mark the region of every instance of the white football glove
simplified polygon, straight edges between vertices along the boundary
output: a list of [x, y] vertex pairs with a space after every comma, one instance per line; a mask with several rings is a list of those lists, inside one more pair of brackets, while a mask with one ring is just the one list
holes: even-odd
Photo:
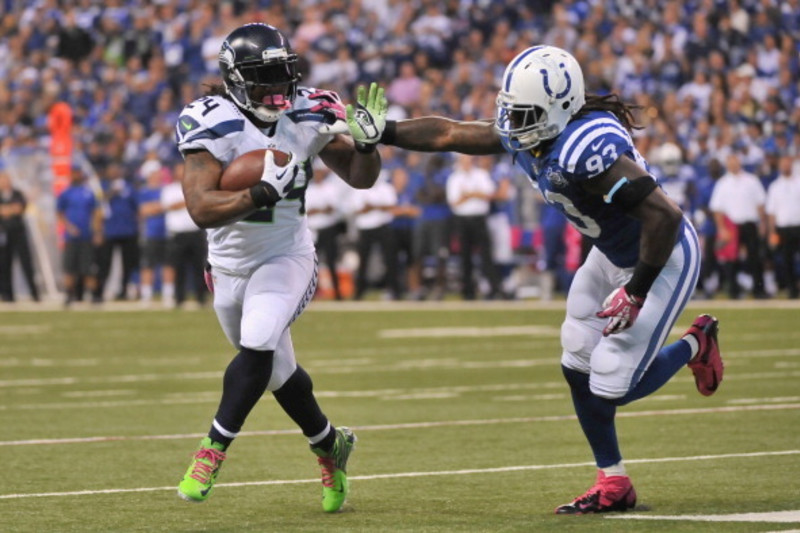
[[289, 153], [289, 160], [285, 166], [278, 166], [274, 160], [274, 153], [270, 150], [266, 150], [264, 158], [264, 169], [261, 178], [261, 180], [270, 191], [276, 196], [275, 201], [284, 198], [292, 189], [300, 169], [298, 159], [293, 153]]

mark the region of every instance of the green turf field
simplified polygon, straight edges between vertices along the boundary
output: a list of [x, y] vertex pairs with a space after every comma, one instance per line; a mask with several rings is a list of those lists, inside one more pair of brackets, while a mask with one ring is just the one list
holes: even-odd
[[[679, 320], [673, 340], [702, 308], [721, 318], [720, 342], [727, 367], [721, 390], [709, 399], [697, 394], [688, 368], [655, 395], [621, 409], [618, 427], [627, 465], [639, 495], [639, 508], [620, 519], [603, 516], [567, 517], [552, 515], [553, 508], [582, 493], [595, 480], [591, 457], [578, 426], [559, 367], [559, 327], [563, 312], [558, 305], [542, 308], [529, 304], [327, 306], [315, 302], [292, 328], [298, 358], [313, 377], [322, 407], [333, 423], [352, 426], [360, 439], [349, 466], [353, 490], [342, 514], [322, 514], [317, 465], [302, 436], [268, 394], [256, 408], [232, 447], [211, 500], [199, 506], [177, 498], [175, 489], [215, 411], [223, 370], [232, 354], [211, 311], [179, 312], [88, 311], [0, 312], [0, 458], [3, 474], [0, 489], [0, 532], [125, 531], [208, 532], [317, 531], [397, 532], [674, 531], [753, 532], [800, 530], [800, 306], [693, 304]], [[742, 517], [756, 521], [703, 521], [690, 515], [729, 519], [733, 513], [764, 513]]]

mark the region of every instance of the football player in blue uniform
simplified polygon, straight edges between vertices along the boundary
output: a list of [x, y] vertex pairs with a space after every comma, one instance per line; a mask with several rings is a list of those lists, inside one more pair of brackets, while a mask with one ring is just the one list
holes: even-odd
[[[188, 212], [196, 224], [208, 231], [209, 288], [213, 287], [215, 312], [228, 339], [238, 352], [225, 370], [221, 399], [208, 434], [201, 443], [177, 491], [185, 500], [201, 502], [208, 498], [229, 445], [235, 439], [250, 412], [265, 391], [271, 391], [280, 406], [301, 429], [322, 467], [323, 509], [328, 512], [339, 511], [347, 495], [346, 463], [356, 440], [349, 428], [333, 426], [317, 404], [309, 375], [297, 364], [289, 328], [314, 295], [317, 281], [317, 262], [305, 212], [305, 190], [310, 180], [313, 159], [317, 157], [354, 188], [371, 188], [380, 173], [381, 161], [375, 147], [384, 126], [387, 105], [382, 90], [373, 85], [368, 96], [361, 90], [357, 107], [343, 106], [336, 93], [298, 86], [297, 56], [280, 30], [265, 24], [245, 24], [226, 37], [218, 57], [224, 86], [212, 87], [211, 93], [185, 106], [176, 124], [177, 145], [185, 160], [184, 195]], [[220, 190], [220, 177], [231, 162], [246, 152], [268, 148], [290, 153], [289, 161], [278, 167], [270, 150], [266, 150], [262, 179], [250, 188], [237, 191]], [[338, 121], [351, 136], [330, 131]]]
[[701, 263], [697, 235], [677, 205], [667, 196], [648, 172], [648, 165], [635, 148], [630, 132], [635, 126], [631, 109], [615, 95], [598, 96], [585, 93], [582, 70], [572, 55], [553, 46], [534, 46], [517, 55], [507, 66], [497, 98], [497, 115], [494, 120], [463, 122], [433, 116], [387, 123], [381, 142], [417, 151], [453, 151], [471, 154], [494, 154], [508, 152], [548, 203], [562, 211], [570, 221], [594, 246], [578, 271], [568, 295], [561, 336], [563, 373], [571, 390], [575, 411], [599, 467], [596, 482], [587, 492], [555, 510], [557, 514], [579, 514], [629, 510], [635, 506], [636, 495], [622, 461], [615, 428], [616, 408], [653, 393], [688, 363], [700, 392], [710, 396], [721, 382], [723, 369], [717, 342], [718, 320], [708, 314], [698, 317], [680, 341], [664, 346], [667, 336], [693, 292]]

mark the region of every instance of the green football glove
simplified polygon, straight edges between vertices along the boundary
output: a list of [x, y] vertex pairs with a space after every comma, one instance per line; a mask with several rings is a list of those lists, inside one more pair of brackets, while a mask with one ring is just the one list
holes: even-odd
[[357, 104], [354, 109], [352, 104], [346, 105], [346, 122], [351, 135], [356, 143], [356, 149], [360, 151], [374, 151], [374, 145], [379, 142], [386, 124], [386, 117], [388, 109], [388, 103], [384, 93], [384, 89], [373, 82], [369, 88], [368, 95], [366, 88], [362, 85], [357, 88]]

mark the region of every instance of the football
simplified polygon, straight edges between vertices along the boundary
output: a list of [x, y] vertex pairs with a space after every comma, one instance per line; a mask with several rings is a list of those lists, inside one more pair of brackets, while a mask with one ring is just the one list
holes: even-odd
[[[265, 153], [268, 149], [260, 149], [245, 153], [233, 160], [223, 172], [219, 186], [221, 190], [235, 191], [247, 189], [258, 183], [263, 173], [264, 161]], [[290, 154], [274, 149], [269, 149], [273, 153], [274, 161], [277, 166], [284, 166], [290, 161]]]

